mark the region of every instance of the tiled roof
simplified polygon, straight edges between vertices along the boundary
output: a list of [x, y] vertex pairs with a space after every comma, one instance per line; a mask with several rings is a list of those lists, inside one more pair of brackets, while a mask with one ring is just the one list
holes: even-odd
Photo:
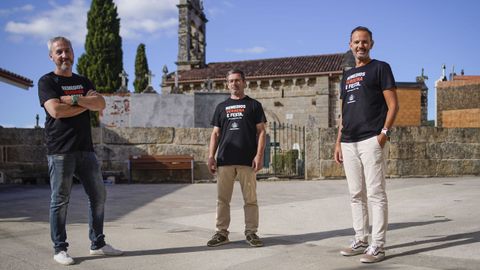
[[[192, 81], [203, 81], [207, 79], [216, 80], [224, 80], [226, 74], [230, 69], [235, 68], [239, 69], [245, 72], [247, 79], [255, 79], [296, 76], [303, 76], [333, 73], [340, 74], [342, 71], [343, 52], [336, 54], [318, 55], [278, 58], [264, 59], [230, 62], [218, 62], [210, 63], [204, 68], [199, 68], [186, 71], [178, 71], [180, 83]], [[174, 83], [174, 73], [167, 75], [167, 84]]]
[[397, 89], [398, 88], [407, 89], [427, 89], [427, 86], [422, 82], [396, 82]]
[[4, 81], [6, 82], [20, 87], [26, 89], [33, 86], [33, 81], [27, 78], [9, 71], [5, 69], [1, 68], [0, 69], [0, 80]]
[[476, 81], [480, 81], [480, 76], [476, 75], [478, 76], [472, 75], [455, 75], [453, 78], [454, 81], [461, 80]]

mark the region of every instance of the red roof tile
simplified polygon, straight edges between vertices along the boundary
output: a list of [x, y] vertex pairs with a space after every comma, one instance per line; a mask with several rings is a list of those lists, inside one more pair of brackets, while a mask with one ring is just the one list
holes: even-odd
[[[210, 63], [204, 68], [199, 68], [186, 71], [178, 71], [180, 83], [191, 81], [203, 81], [207, 79], [218, 80], [224, 80], [226, 74], [230, 69], [235, 68], [244, 71], [247, 79], [266, 78], [315, 75], [319, 74], [334, 73], [340, 74], [343, 71], [341, 66], [344, 54], [341, 53], [337, 54], [304, 56], [264, 59], [242, 61], [230, 62], [217, 62]], [[167, 75], [167, 84], [174, 83], [174, 73]]]
[[10, 82], [14, 84], [17, 84], [21, 86], [26, 89], [33, 86], [33, 81], [27, 78], [9, 71], [5, 69], [1, 68], [0, 69], [0, 77], [4, 79], [8, 82]]
[[461, 80], [476, 81], [480, 81], [480, 76], [476, 75], [455, 75], [453, 78], [453, 80]]

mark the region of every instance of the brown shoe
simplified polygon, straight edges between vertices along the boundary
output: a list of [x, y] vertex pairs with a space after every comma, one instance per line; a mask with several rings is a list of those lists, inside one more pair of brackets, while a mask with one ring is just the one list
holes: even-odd
[[219, 233], [217, 233], [212, 236], [212, 239], [207, 242], [207, 246], [212, 247], [214, 247], [229, 243], [229, 241], [228, 236], [223, 235]]
[[368, 247], [368, 243], [362, 241], [356, 240], [357, 241], [353, 241], [351, 245], [348, 247], [341, 250], [340, 249], [340, 254], [344, 256], [352, 256], [356, 255], [363, 254]]
[[250, 246], [255, 247], [262, 247], [264, 245], [262, 240], [254, 233], [246, 235], [246, 241]]
[[371, 245], [373, 246], [369, 246], [365, 251], [365, 254], [360, 258], [360, 262], [365, 263], [375, 263], [381, 261], [385, 258], [385, 252], [383, 248], [381, 247], [375, 246]]

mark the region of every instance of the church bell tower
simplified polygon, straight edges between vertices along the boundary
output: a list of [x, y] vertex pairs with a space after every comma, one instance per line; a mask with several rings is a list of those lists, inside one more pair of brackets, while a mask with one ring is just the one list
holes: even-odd
[[180, 0], [177, 6], [179, 10], [178, 46], [178, 56], [176, 64], [178, 70], [189, 70], [195, 68], [200, 68], [205, 66], [206, 44], [206, 26], [207, 20], [203, 10], [203, 0]]

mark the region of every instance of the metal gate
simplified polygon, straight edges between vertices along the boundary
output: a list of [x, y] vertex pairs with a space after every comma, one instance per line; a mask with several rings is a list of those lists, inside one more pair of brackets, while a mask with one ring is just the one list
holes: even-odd
[[266, 143], [264, 158], [264, 167], [258, 174], [258, 178], [267, 178], [271, 177], [286, 178], [304, 178], [305, 150], [305, 127], [296, 126], [291, 124], [286, 124], [275, 122], [268, 124], [267, 128]]

